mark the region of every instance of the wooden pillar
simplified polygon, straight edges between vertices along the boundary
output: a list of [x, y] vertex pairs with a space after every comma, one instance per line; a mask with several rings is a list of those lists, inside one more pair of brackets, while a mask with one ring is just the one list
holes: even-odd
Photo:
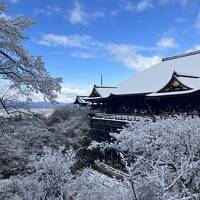
[[111, 150], [111, 165], [113, 168], [114, 164], [113, 151], [114, 150]]
[[106, 162], [106, 150], [104, 150], [103, 153], [103, 160], [105, 164]]

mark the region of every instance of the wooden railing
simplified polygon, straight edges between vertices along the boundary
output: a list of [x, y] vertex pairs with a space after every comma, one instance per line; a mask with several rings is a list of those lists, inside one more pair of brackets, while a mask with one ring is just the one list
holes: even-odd
[[93, 119], [102, 119], [106, 120], [119, 121], [125, 121], [130, 122], [135, 121], [139, 121], [141, 117], [144, 117], [141, 115], [129, 115], [113, 114], [109, 114], [99, 113], [95, 113], [93, 117]]

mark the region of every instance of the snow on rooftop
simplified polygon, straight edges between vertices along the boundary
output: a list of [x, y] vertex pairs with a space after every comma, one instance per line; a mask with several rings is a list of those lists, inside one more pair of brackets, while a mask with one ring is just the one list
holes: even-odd
[[162, 62], [170, 60], [184, 57], [193, 55], [198, 54], [200, 53], [200, 50], [198, 50], [196, 51], [190, 52], [178, 55], [169, 57], [166, 57], [162, 59]]
[[116, 86], [112, 86], [100, 85], [94, 85], [95, 88], [116, 88]]
[[107, 97], [117, 89], [113, 87], [107, 88], [109, 87], [97, 87], [99, 88], [95, 88], [97, 92], [98, 92], [101, 97]]
[[193, 90], [181, 91], [177, 91], [169, 92], [155, 93], [148, 94], [145, 96], [149, 97], [152, 97], [165, 96], [179, 95], [183, 94], [187, 94], [192, 93], [197, 91], [199, 90], [191, 89]]
[[200, 78], [192, 78], [182, 77], [178, 77], [178, 80], [183, 84], [186, 86], [190, 87], [190, 88], [199, 90], [200, 88]]
[[[178, 56], [167, 58], [162, 62], [146, 70], [135, 75], [131, 78], [126, 81], [125, 81], [118, 85], [118, 87], [111, 93], [117, 95], [148, 93], [156, 92], [157, 91], [164, 86], [169, 82], [174, 72], [174, 71], [179, 72], [181, 72], [185, 74], [193, 74], [196, 76], [200, 75], [200, 51], [196, 52], [195, 52]], [[199, 82], [199, 80], [197, 81], [191, 78], [192, 79], [187, 79], [187, 80], [180, 77], [178, 78], [184, 82], [184, 80], [186, 85], [188, 84], [194, 87], [191, 88], [196, 88], [200, 89]]]
[[[106, 98], [107, 97], [112, 93], [113, 93], [116, 88], [116, 86], [112, 86], [98, 85], [94, 85], [94, 86], [90, 95], [89, 96], [89, 97], [93, 97], [97, 95], [99, 95], [98, 97], [102, 98]], [[94, 93], [99, 93], [97, 94], [92, 94]]]
[[173, 74], [177, 76], [175, 77], [185, 77], [183, 76], [190, 78], [200, 78], [200, 76], [199, 75], [191, 74], [188, 73], [186, 74], [187, 73], [177, 72], [178, 71], [174, 72], [176, 74]]

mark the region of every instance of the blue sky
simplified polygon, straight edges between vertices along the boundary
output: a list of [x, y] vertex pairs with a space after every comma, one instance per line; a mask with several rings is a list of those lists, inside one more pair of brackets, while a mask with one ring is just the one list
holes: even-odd
[[8, 7], [8, 16], [15, 17], [19, 15], [24, 15], [29, 17], [37, 22], [26, 34], [30, 39], [25, 42], [25, 46], [35, 55], [41, 55], [45, 61], [48, 71], [54, 76], [63, 77], [64, 81], [62, 93], [59, 96], [58, 101], [70, 102], [76, 94], [88, 94], [93, 84], [99, 84], [101, 74], [103, 74], [104, 84], [109, 85], [118, 84], [133, 75], [159, 62], [162, 57], [200, 49], [200, 0], [78, 0], [5, 0]]

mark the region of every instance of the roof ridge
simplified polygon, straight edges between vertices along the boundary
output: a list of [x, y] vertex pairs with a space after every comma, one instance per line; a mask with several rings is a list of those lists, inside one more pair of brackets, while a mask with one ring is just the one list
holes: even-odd
[[200, 78], [199, 76], [190, 74], [182, 73], [175, 71], [174, 71], [173, 75], [177, 77], [178, 78], [179, 77], [192, 78], [196, 78], [196, 79]]
[[108, 86], [98, 85], [94, 85], [95, 88], [117, 88], [117, 86]]
[[193, 55], [200, 54], [200, 50], [196, 50], [198, 51], [195, 51], [187, 53], [182, 54], [169, 57], [164, 57], [162, 60], [162, 62], [175, 59], [189, 56]]

